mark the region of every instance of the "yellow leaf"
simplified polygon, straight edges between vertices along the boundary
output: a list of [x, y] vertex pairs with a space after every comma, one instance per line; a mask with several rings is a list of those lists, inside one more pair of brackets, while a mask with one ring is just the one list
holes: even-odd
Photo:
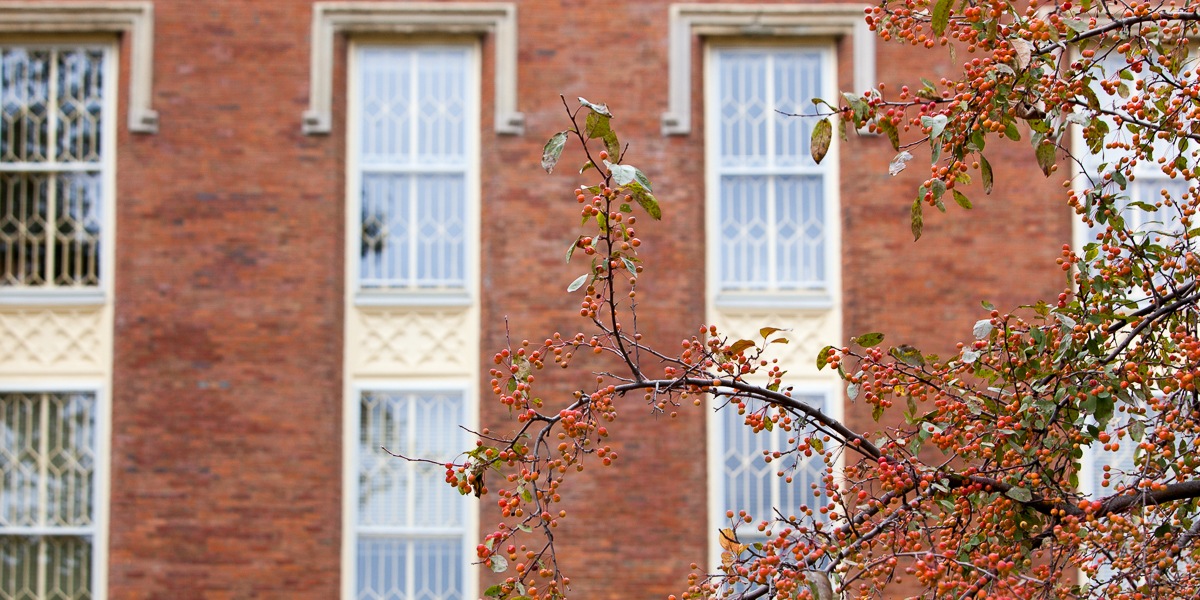
[[735, 556], [744, 551], [748, 546], [737, 542], [735, 532], [731, 529], [722, 529], [720, 532], [720, 544], [723, 549], [731, 553]]

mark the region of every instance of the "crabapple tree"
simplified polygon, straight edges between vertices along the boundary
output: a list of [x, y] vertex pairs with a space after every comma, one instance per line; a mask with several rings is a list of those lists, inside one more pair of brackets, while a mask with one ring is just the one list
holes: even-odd
[[[564, 104], [566, 128], [546, 143], [542, 164], [549, 173], [568, 142], [582, 146], [594, 185], [574, 190], [584, 223], [565, 258], [587, 268], [566, 290], [579, 295], [584, 332], [510, 344], [494, 356], [491, 391], [515, 415], [515, 432], [480, 431], [477, 445], [446, 466], [446, 482], [497, 504], [505, 518], [478, 546], [478, 559], [506, 579], [484, 592], [491, 597], [553, 600], [569, 596], [569, 574], [559, 571], [553, 541], [561, 490], [585, 464], [610, 464], [617, 458], [604, 441], [615, 424], [617, 403], [645, 399], [651, 412], [673, 412], [712, 394], [756, 432], [782, 428], [788, 445], [767, 460], [814, 454], [829, 466], [818, 494], [824, 504], [791, 514], [733, 515], [722, 533], [723, 564], [696, 569], [679, 594], [689, 600], [723, 597], [831, 600], [835, 597], [890, 597], [897, 581], [924, 588], [923, 598], [1111, 598], [1133, 600], [1192, 597], [1200, 586], [1200, 452], [1199, 258], [1192, 252], [1200, 143], [1200, 76], [1189, 57], [1200, 26], [1200, 0], [1064, 0], [1016, 5], [1004, 0], [885, 0], [863, 16], [881, 38], [942, 53], [963, 68], [955, 78], [815, 100], [812, 112], [793, 117], [816, 120], [810, 150], [820, 162], [835, 135], [865, 128], [886, 135], [898, 154], [889, 167], [893, 174], [929, 157], [929, 174], [910, 207], [915, 238], [930, 211], [973, 206], [961, 188], [976, 178], [989, 195], [996, 183], [985, 154], [992, 145], [1025, 143], [1046, 176], [1064, 180], [1062, 197], [1044, 198], [1076, 213], [1088, 237], [1080, 247], [1064, 246], [1058, 262], [1074, 283], [1057, 297], [1019, 308], [989, 306], [951, 358], [936, 358], [910, 346], [887, 347], [883, 333], [861, 333], [846, 347], [826, 347], [814, 359], [818, 367], [839, 372], [850, 400], [870, 405], [880, 426], [858, 432], [789, 393], [785, 376], [767, 360], [778, 330], [765, 326], [756, 340], [730, 339], [712, 326], [682, 333], [678, 347], [655, 348], [644, 343], [636, 324], [637, 284], [645, 266], [638, 257], [637, 220], [663, 218], [648, 177], [627, 161], [605, 104]], [[581, 353], [615, 355], [620, 371], [587, 374], [572, 397], [542, 401], [533, 392], [537, 371], [579, 363]], [[1086, 493], [1080, 482], [1086, 455], [1126, 451], [1127, 461], [1104, 466], [1097, 489]], [[757, 526], [767, 541], [743, 544], [737, 530]], [[1146, 186], [1146, 172], [1156, 172], [1165, 184]]]

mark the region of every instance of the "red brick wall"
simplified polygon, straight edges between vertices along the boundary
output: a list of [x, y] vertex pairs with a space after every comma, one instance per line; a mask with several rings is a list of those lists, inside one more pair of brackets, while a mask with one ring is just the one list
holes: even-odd
[[[337, 598], [340, 574], [344, 124], [344, 45], [339, 47], [332, 135], [306, 137], [299, 130], [308, 98], [310, 1], [157, 0], [154, 105], [162, 117], [158, 135], [129, 135], [121, 118], [118, 158], [116, 348], [114, 374], [110, 591], [111, 598]], [[629, 160], [651, 176], [665, 215], [663, 223], [639, 223], [648, 270], [641, 282], [641, 324], [649, 342], [671, 347], [703, 322], [703, 104], [699, 44], [693, 54], [693, 132], [688, 136], [662, 138], [659, 119], [666, 106], [667, 1], [540, 0], [520, 2], [519, 109], [528, 116], [525, 137], [494, 134], [491, 42], [484, 41], [483, 110], [483, 386], [491, 356], [504, 342], [504, 316], [516, 340], [578, 331], [577, 299], [562, 292], [583, 267], [562, 264], [579, 212], [571, 194], [581, 154], [569, 148], [553, 177], [538, 165], [543, 141], [565, 125], [559, 94], [609, 102], [621, 140], [630, 144]], [[976, 210], [927, 215], [925, 237], [914, 245], [908, 230], [908, 209], [924, 171], [921, 151], [901, 178], [885, 174], [892, 151], [883, 137], [853, 138], [841, 150], [845, 337], [872, 330], [944, 355], [980, 315], [981, 296], [1003, 307], [1057, 294], [1066, 281], [1054, 266], [1055, 244], [1069, 240], [1069, 223], [1052, 184], [1040, 176], [1024, 142], [989, 149], [998, 187], [992, 198], [971, 189]], [[620, 456], [616, 468], [594, 468], [574, 478], [563, 505], [569, 513], [556, 540], [578, 598], [660, 598], [684, 588], [688, 563], [706, 558], [704, 430], [702, 412], [688, 405], [677, 420], [650, 418], [640, 398], [625, 399], [612, 444]], [[878, 72], [893, 90], [922, 76], [951, 74], [943, 55], [880, 43]], [[570, 370], [541, 376], [539, 395], [553, 399], [580, 385], [600, 363], [580, 360]], [[496, 429], [511, 427], [506, 410], [485, 396], [482, 421]], [[849, 44], [841, 43], [841, 87], [850, 89]], [[870, 427], [869, 414], [850, 408], [851, 424]], [[484, 532], [499, 519], [485, 507]]]

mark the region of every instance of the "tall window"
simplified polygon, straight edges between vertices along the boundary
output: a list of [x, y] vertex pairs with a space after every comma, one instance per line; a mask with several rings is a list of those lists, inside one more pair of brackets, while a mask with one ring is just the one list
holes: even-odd
[[0, 397], [0, 597], [27, 600], [57, 599], [74, 600], [92, 598], [93, 556], [92, 540], [95, 534], [96, 400], [94, 393], [2, 393]]
[[0, 287], [82, 288], [99, 286], [101, 274], [100, 251], [102, 240], [101, 215], [103, 207], [101, 122], [105, 111], [104, 48], [42, 46], [0, 47]]
[[474, 106], [470, 49], [465, 47], [362, 48], [359, 53], [361, 149], [358, 164], [362, 218], [359, 281], [363, 289], [464, 288], [467, 275], [467, 206], [468, 170], [475, 160], [469, 153], [468, 132], [470, 107]]
[[[724, 408], [717, 413], [720, 424], [723, 475], [721, 479], [722, 520], [726, 511], [732, 510], [735, 514], [742, 510], [753, 516], [756, 522], [774, 520], [776, 508], [785, 516], [798, 515], [803, 506], [816, 510], [824, 504], [814, 492], [813, 483], [821, 489], [826, 466], [819, 455], [808, 456], [791, 454], [768, 463], [763, 452], [788, 451], [787, 439], [798, 436], [795, 431], [787, 432], [780, 427], [755, 434], [745, 423], [745, 419], [734, 406]], [[795, 394], [794, 398], [822, 410], [827, 410], [827, 397], [823, 394]], [[753, 410], [762, 405], [749, 404], [747, 410]], [[777, 476], [780, 471], [786, 472], [784, 477]], [[792, 481], [788, 484], [786, 477], [791, 477]]]
[[359, 486], [357, 520], [357, 599], [362, 600], [391, 600], [401, 598], [427, 600], [463, 600], [465, 505], [460, 495], [444, 481], [444, 469], [441, 464], [411, 462], [391, 456], [383, 448], [397, 454], [443, 463], [450, 462], [465, 442], [459, 426], [465, 419], [462, 393], [363, 392], [361, 395], [359, 446]]
[[815, 120], [786, 116], [782, 113], [811, 113], [814, 109], [811, 99], [829, 97], [827, 85], [830, 51], [816, 48], [777, 49], [741, 48], [716, 50], [713, 54], [717, 105], [716, 128], [718, 183], [720, 289], [777, 291], [824, 289], [827, 285], [827, 265], [826, 206], [832, 159], [819, 166], [811, 158], [809, 143]]

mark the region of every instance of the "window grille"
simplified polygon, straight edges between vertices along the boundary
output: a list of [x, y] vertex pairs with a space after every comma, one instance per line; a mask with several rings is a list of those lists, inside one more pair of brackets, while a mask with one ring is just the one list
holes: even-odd
[[823, 289], [827, 282], [826, 189], [834, 160], [832, 156], [819, 165], [812, 160], [809, 145], [815, 119], [789, 117], [779, 113], [813, 113], [812, 98], [829, 96], [825, 87], [827, 52], [819, 49], [737, 49], [720, 49], [714, 52], [717, 97], [718, 195], [720, 243], [720, 284], [724, 290], [788, 290]]
[[95, 468], [96, 402], [94, 393], [5, 393], [0, 395], [0, 598], [7, 600], [78, 600], [92, 597], [93, 558], [92, 543], [95, 533]]
[[0, 287], [78, 288], [99, 286], [101, 274], [100, 247], [102, 240], [101, 216], [104, 206], [102, 179], [102, 119], [110, 118], [105, 113], [105, 49], [81, 47], [8, 47], [0, 47]]
[[[390, 600], [402, 598], [425, 600], [463, 600], [465, 509], [461, 496], [444, 482], [444, 463], [452, 461], [465, 442], [458, 425], [464, 421], [464, 400], [460, 393], [365, 392], [361, 395], [360, 420], [357, 568], [357, 600]], [[439, 464], [410, 462], [390, 455], [383, 448], [404, 456], [432, 460]]]
[[[774, 520], [776, 508], [785, 516], [800, 515], [804, 506], [817, 511], [824, 504], [811, 485], [824, 488], [825, 465], [822, 458], [814, 452], [812, 457], [793, 454], [767, 462], [762, 451], [786, 451], [789, 447], [786, 440], [803, 434], [795, 431], [786, 432], [780, 427], [755, 434], [745, 423], [745, 415], [739, 415], [736, 406], [728, 406], [717, 412], [722, 438], [722, 515], [731, 510], [736, 514], [744, 510], [758, 522]], [[796, 399], [822, 410], [827, 410], [827, 400], [825, 394], [795, 394]], [[785, 470], [792, 478], [791, 484], [776, 474]], [[755, 410], [762, 405], [753, 402], [747, 405], [747, 411]], [[748, 529], [745, 537], [758, 533]]]
[[471, 57], [469, 48], [421, 48], [364, 48], [360, 50], [359, 87], [361, 142], [358, 178], [361, 185], [360, 286], [364, 288], [401, 289], [410, 288], [463, 288], [466, 280], [466, 216], [468, 169], [473, 160], [468, 151], [468, 111], [474, 100], [470, 95]]

